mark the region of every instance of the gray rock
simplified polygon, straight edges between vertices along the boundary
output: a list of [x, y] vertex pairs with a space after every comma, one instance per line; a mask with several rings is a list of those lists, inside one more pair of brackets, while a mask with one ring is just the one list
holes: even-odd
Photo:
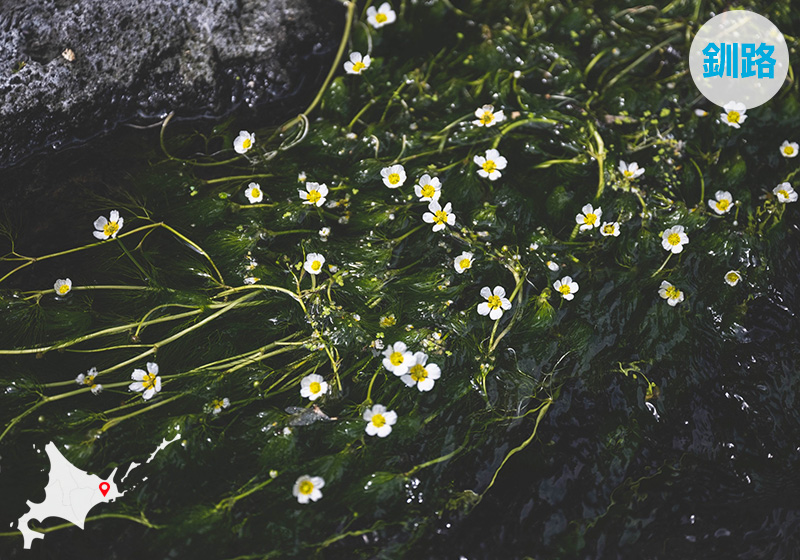
[[[251, 107], [285, 98], [303, 87], [314, 87], [305, 74], [311, 59], [332, 58], [341, 35], [346, 10], [338, 0], [0, 0], [0, 167], [7, 166], [41, 149], [56, 149], [75, 140], [89, 137], [135, 117], [160, 118], [174, 110], [178, 116], [220, 116], [243, 104]], [[74, 51], [74, 61], [61, 54], [67, 49]]]

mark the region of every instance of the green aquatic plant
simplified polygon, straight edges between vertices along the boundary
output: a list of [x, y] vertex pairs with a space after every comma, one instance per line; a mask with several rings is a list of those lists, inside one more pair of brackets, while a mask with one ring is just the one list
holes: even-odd
[[[680, 460], [651, 472], [633, 462], [648, 429], [705, 381], [703, 352], [729, 352], [751, 301], [765, 289], [797, 197], [789, 183], [798, 169], [773, 131], [779, 126], [789, 140], [799, 119], [794, 76], [771, 105], [725, 124], [703, 110], [683, 56], [703, 16], [723, 6], [699, 1], [633, 8], [582, 2], [396, 2], [394, 8], [344, 1], [345, 32], [323, 85], [304, 111], [281, 125], [250, 131], [226, 121], [208, 133], [173, 133], [168, 115], [143, 167], [123, 181], [126, 192], [77, 206], [69, 227], [86, 234], [87, 243], [30, 257], [10, 226], [4, 229], [11, 249], [0, 259], [5, 402], [0, 446], [55, 440], [72, 460], [103, 473], [174, 432], [183, 436], [132, 494], [86, 522], [92, 532], [111, 516], [137, 525], [125, 538], [145, 540], [148, 555], [166, 545], [185, 556], [224, 558], [361, 557], [446, 557], [430, 543], [507, 499], [526, 496], [525, 515], [539, 539], [503, 556], [578, 554], [623, 498], [635, 502], [647, 478], [668, 477]], [[598, 502], [562, 524], [551, 508], [563, 498], [546, 485], [562, 433], [569, 435], [582, 393], [615, 395], [617, 410], [596, 421], [603, 442], [595, 469], [631, 470], [597, 491]]]

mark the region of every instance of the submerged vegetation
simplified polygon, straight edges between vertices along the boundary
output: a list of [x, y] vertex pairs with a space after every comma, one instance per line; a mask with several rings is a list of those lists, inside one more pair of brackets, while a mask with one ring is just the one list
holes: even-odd
[[[795, 381], [796, 350], [786, 350], [779, 370], [759, 369], [741, 356], [751, 304], [779, 291], [789, 244], [797, 243], [794, 189], [800, 105], [794, 71], [773, 101], [736, 117], [706, 103], [690, 80], [686, 52], [699, 25], [727, 5], [697, 0], [635, 7], [624, 3], [430, 0], [379, 5], [345, 2], [346, 32], [326, 82], [306, 111], [278, 127], [247, 131], [229, 121], [207, 133], [173, 134], [167, 117], [140, 173], [121, 179], [114, 198], [88, 198], [67, 222], [87, 242], [42, 255], [27, 254], [24, 233], [5, 225], [9, 249], [0, 261], [3, 412], [1, 456], [21, 461], [27, 452], [10, 449], [54, 440], [77, 466], [103, 474], [180, 432], [182, 443], [165, 449], [134, 491], [88, 520], [86, 530], [101, 534], [111, 521], [132, 555], [171, 550], [180, 557], [237, 558], [430, 558], [615, 557], [636, 550], [648, 557], [689, 557], [702, 549], [683, 534], [695, 531], [693, 506], [707, 498], [703, 475], [743, 494], [755, 473], [790, 472], [797, 461], [755, 421], [736, 416], [786, 402]], [[737, 405], [724, 407], [747, 465], [720, 451], [721, 436], [702, 429], [710, 414], [685, 416], [690, 402], [722, 393]], [[787, 1], [742, 6], [772, 18], [796, 54], [798, 21]], [[35, 485], [28, 483], [14, 494], [14, 514], [23, 514]], [[786, 385], [761, 398], [754, 386], [773, 386], [777, 374]], [[45, 541], [73, 531], [57, 525]]]

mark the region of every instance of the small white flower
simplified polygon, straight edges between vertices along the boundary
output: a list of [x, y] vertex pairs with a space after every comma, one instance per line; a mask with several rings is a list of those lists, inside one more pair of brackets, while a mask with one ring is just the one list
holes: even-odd
[[667, 281], [662, 281], [659, 291], [659, 295], [664, 299], [666, 299], [668, 304], [673, 307], [684, 300], [684, 295], [682, 291]]
[[439, 199], [441, 192], [441, 183], [438, 178], [429, 176], [428, 174], [424, 174], [414, 186], [415, 195], [422, 201], [433, 201]]
[[65, 279], [59, 279], [55, 282], [54, 287], [55, 293], [59, 296], [65, 296], [71, 291], [72, 287], [72, 283], [71, 279], [67, 278]]
[[96, 230], [92, 233], [97, 239], [104, 240], [110, 238], [115, 238], [117, 234], [122, 227], [125, 220], [119, 216], [119, 213], [116, 209], [110, 212], [109, 220], [102, 216], [98, 217], [93, 224]]
[[550, 271], [556, 272], [560, 270], [560, 266], [556, 263], [551, 260], [546, 262], [546, 265]]
[[584, 231], [592, 229], [599, 226], [602, 213], [602, 209], [598, 207], [595, 210], [591, 204], [586, 204], [582, 209], [582, 213], [577, 214], [575, 219], [576, 223], [580, 224], [580, 231]]
[[396, 21], [396, 15], [388, 2], [384, 2], [377, 10], [374, 6], [370, 6], [367, 10], [367, 21], [376, 29], [392, 23]]
[[310, 374], [301, 379], [301, 389], [300, 391], [301, 397], [307, 398], [313, 401], [328, 392], [329, 387], [326, 381], [325, 382], [323, 377], [317, 374]]
[[306, 504], [310, 501], [316, 502], [323, 496], [320, 490], [325, 484], [324, 479], [318, 476], [312, 477], [307, 475], [303, 475], [298, 478], [295, 483], [293, 489], [293, 494], [301, 504]]
[[727, 124], [732, 127], [739, 129], [741, 124], [747, 119], [746, 111], [746, 107], [744, 104], [731, 101], [723, 106], [725, 112], [720, 115], [720, 122]]
[[485, 156], [474, 155], [473, 161], [481, 168], [478, 171], [479, 176], [487, 178], [493, 181], [502, 176], [500, 170], [506, 169], [507, 163], [507, 159], [499, 154], [499, 152], [495, 149], [490, 149], [485, 151]]
[[611, 236], [618, 237], [620, 234], [620, 227], [618, 222], [604, 222], [600, 228], [600, 233], [604, 236]]
[[794, 202], [798, 200], [798, 196], [792, 187], [790, 183], [786, 182], [780, 184], [773, 189], [773, 193], [777, 196], [779, 202], [784, 203], [789, 203]]
[[579, 285], [570, 276], [566, 276], [561, 279], [554, 282], [554, 287], [556, 291], [558, 291], [565, 300], [570, 301], [574, 299], [574, 295], [579, 289]]
[[699, 117], [704, 117], [708, 115], [708, 112], [702, 109], [698, 109], [700, 108], [694, 110], [695, 115]]
[[413, 354], [408, 350], [405, 343], [399, 341], [389, 346], [383, 352], [384, 358], [382, 362], [385, 368], [397, 376], [405, 375], [408, 371], [411, 365]]
[[441, 206], [438, 200], [430, 201], [428, 208], [429, 212], [424, 213], [422, 218], [424, 222], [434, 224], [432, 230], [435, 232], [445, 229], [446, 225], [454, 225], [456, 216], [452, 212], [452, 206], [450, 202], [446, 203], [444, 207]]
[[315, 253], [309, 253], [304, 264], [304, 268], [309, 274], [316, 275], [320, 273], [325, 262], [325, 258], [323, 255]]
[[248, 199], [250, 203], [257, 203], [263, 201], [263, 192], [259, 184], [254, 182], [250, 182], [248, 187], [245, 191], [245, 195]]
[[469, 252], [463, 252], [454, 259], [454, 266], [455, 270], [459, 273], [463, 273], [467, 269], [472, 268], [473, 258], [473, 253]]
[[477, 126], [481, 126], [490, 127], [497, 123], [501, 122], [506, 118], [502, 110], [495, 112], [493, 105], [488, 104], [476, 109], [474, 114], [478, 118], [472, 122]]
[[381, 174], [384, 184], [389, 188], [398, 188], [403, 185], [407, 177], [404, 167], [401, 165], [397, 164], [392, 166], [386, 167], [381, 170]]
[[215, 399], [210, 403], [209, 408], [214, 415], [218, 415], [224, 409], [230, 407], [230, 402], [227, 397], [222, 399]]
[[689, 239], [684, 230], [686, 229], [681, 225], [676, 225], [662, 232], [662, 245], [664, 249], [673, 253], [679, 253], [683, 251], [683, 246], [689, 242]]
[[790, 142], [786, 140], [780, 145], [780, 151], [783, 156], [787, 158], [795, 158], [798, 154], [798, 148], [800, 147], [797, 142]]
[[344, 69], [349, 74], [359, 74], [370, 66], [371, 60], [369, 55], [362, 56], [360, 52], [352, 52], [350, 55], [350, 60], [344, 63]]
[[307, 176], [305, 172], [304, 171], [300, 171], [302, 172], [298, 173], [298, 182], [304, 183], [307, 179]]
[[251, 134], [243, 129], [235, 139], [233, 143], [234, 149], [237, 153], [242, 154], [246, 153], [254, 145], [255, 139], [255, 133]]
[[243, 283], [246, 285], [252, 285], [257, 283], [260, 279], [259, 277], [249, 276], [248, 276], [243, 279]]
[[92, 393], [96, 395], [103, 391], [103, 386], [94, 382], [95, 379], [98, 373], [97, 367], [93, 367], [84, 374], [79, 374], [76, 378], [76, 383], [80, 385], [84, 385], [89, 386]]
[[366, 433], [371, 436], [377, 435], [382, 438], [388, 436], [392, 430], [392, 426], [397, 422], [397, 414], [393, 411], [387, 411], [386, 407], [377, 403], [370, 409], [364, 410], [363, 419], [367, 422]]
[[416, 352], [411, 360], [411, 366], [407, 374], [402, 376], [401, 379], [407, 386], [411, 387], [416, 384], [419, 391], [429, 391], [433, 388], [435, 380], [440, 378], [441, 371], [438, 365], [431, 363], [426, 365], [428, 357], [424, 352]]
[[135, 381], [129, 385], [129, 390], [139, 392], [144, 392], [143, 395], [144, 400], [148, 400], [161, 390], [161, 378], [158, 376], [159, 370], [158, 364], [149, 361], [146, 365], [147, 372], [137, 368], [131, 373], [131, 378]]
[[708, 204], [710, 208], [719, 215], [721, 215], [729, 212], [733, 206], [733, 199], [731, 193], [727, 191], [718, 190], [715, 194], [715, 200], [708, 200]]
[[478, 305], [477, 310], [480, 315], [489, 315], [490, 319], [497, 320], [502, 316], [503, 312], [511, 308], [512, 306], [511, 302], [505, 297], [506, 293], [502, 286], [496, 286], [493, 291], [488, 287], [481, 288], [480, 295], [488, 301], [482, 302]]
[[324, 184], [320, 184], [313, 182], [309, 182], [305, 184], [305, 190], [298, 189], [298, 193], [304, 204], [321, 206], [325, 203], [328, 192], [328, 187]]
[[519, 70], [515, 70], [513, 73], [513, 77], [516, 79], [517, 79], [521, 78], [522, 74], [523, 73]]
[[331, 228], [327, 226], [325, 226], [320, 229], [318, 233], [322, 241], [327, 241], [329, 236], [331, 232]]
[[634, 179], [639, 177], [645, 172], [645, 168], [640, 168], [636, 162], [627, 163], [624, 161], [620, 160], [618, 169], [626, 179]]
[[724, 278], [725, 282], [731, 286], [735, 286], [741, 281], [742, 277], [738, 271], [734, 270], [730, 270], [725, 274]]

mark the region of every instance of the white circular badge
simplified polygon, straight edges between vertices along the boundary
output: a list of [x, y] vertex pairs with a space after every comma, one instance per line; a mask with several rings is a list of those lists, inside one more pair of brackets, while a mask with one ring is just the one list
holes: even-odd
[[723, 106], [732, 102], [743, 104], [747, 110], [761, 105], [771, 99], [782, 87], [789, 68], [789, 53], [784, 37], [778, 28], [763, 16], [749, 11], [737, 10], [722, 13], [712, 18], [701, 27], [691, 45], [689, 59], [690, 71], [695, 84], [703, 95], [716, 105]]

